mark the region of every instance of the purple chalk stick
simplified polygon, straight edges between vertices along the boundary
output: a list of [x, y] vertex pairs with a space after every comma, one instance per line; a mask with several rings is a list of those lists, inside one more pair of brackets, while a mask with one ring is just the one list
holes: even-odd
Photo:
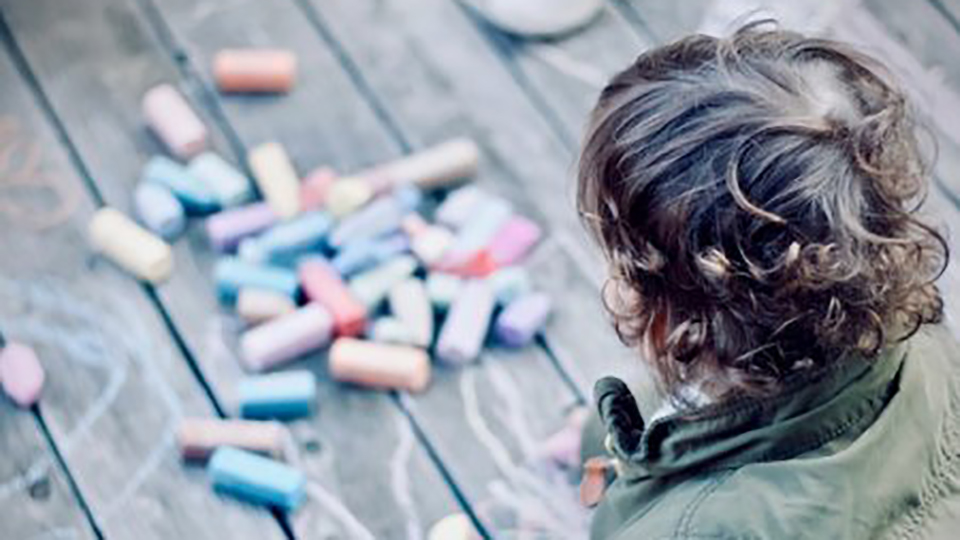
[[467, 283], [455, 301], [441, 331], [436, 348], [438, 358], [447, 364], [461, 365], [473, 362], [478, 357], [488, 330], [495, 303], [493, 291], [485, 280], [475, 280]]
[[206, 220], [206, 231], [211, 244], [214, 248], [220, 251], [228, 251], [234, 249], [241, 240], [264, 230], [276, 223], [279, 219], [267, 203], [256, 203], [215, 214]]
[[545, 293], [533, 293], [521, 297], [507, 306], [497, 319], [495, 326], [495, 334], [498, 340], [503, 344], [510, 347], [520, 347], [530, 343], [535, 335], [544, 325], [550, 313], [552, 305], [550, 298]]

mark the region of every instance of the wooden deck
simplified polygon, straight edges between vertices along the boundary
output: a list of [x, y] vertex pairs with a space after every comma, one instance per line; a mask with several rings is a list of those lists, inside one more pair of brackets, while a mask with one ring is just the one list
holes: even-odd
[[[645, 48], [698, 29], [717, 30], [750, 2], [698, 0], [611, 0], [597, 23], [567, 40], [529, 43], [501, 34], [453, 0], [0, 0], [0, 308], [0, 326], [8, 336], [36, 345], [49, 376], [41, 405], [25, 412], [0, 399], [0, 537], [14, 539], [65, 538], [149, 539], [422, 538], [433, 522], [450, 513], [466, 511], [483, 537], [508, 537], [510, 508], [556, 525], [556, 537], [582, 537], [586, 515], [576, 506], [574, 487], [531, 466], [538, 442], [561, 426], [567, 408], [583, 402], [598, 375], [630, 372], [629, 352], [617, 343], [597, 301], [602, 269], [573, 212], [573, 164], [584, 118], [603, 81]], [[550, 235], [529, 263], [540, 287], [554, 295], [558, 311], [538, 346], [516, 352], [488, 351], [479, 364], [460, 370], [440, 370], [429, 392], [419, 396], [359, 390], [330, 381], [322, 354], [295, 365], [315, 371], [320, 381], [319, 413], [291, 425], [304, 469], [320, 490], [295, 515], [283, 517], [212, 493], [201, 469], [181, 464], [171, 430], [183, 415], [232, 415], [232, 391], [242, 372], [235, 358], [236, 323], [218, 308], [210, 279], [213, 256], [197, 224], [175, 246], [177, 266], [172, 280], [156, 289], [142, 285], [90, 253], [82, 232], [93, 209], [106, 203], [128, 211], [139, 171], [148, 157], [161, 150], [143, 126], [138, 103], [144, 91], [163, 80], [177, 84], [209, 124], [215, 149], [237, 164], [249, 148], [270, 139], [284, 143], [301, 172], [325, 163], [347, 173], [460, 134], [474, 138], [484, 151], [478, 183], [513, 200], [518, 208], [547, 226]], [[960, 223], [960, 0], [823, 0], [819, 2], [773, 2], [785, 23], [863, 44], [902, 75], [938, 141], [940, 152], [928, 209], [942, 224]], [[284, 97], [224, 97], [214, 91], [208, 67], [215, 51], [227, 46], [276, 46], [294, 50], [300, 58], [298, 85]], [[953, 266], [942, 281], [948, 293], [960, 290], [960, 279]], [[957, 302], [947, 302], [951, 321], [958, 321]]]

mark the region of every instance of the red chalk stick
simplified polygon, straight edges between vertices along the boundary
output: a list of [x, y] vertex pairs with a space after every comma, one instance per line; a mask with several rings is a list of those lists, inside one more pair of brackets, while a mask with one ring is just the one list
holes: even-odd
[[38, 402], [45, 380], [45, 373], [34, 350], [23, 344], [9, 341], [0, 352], [0, 382], [5, 393], [20, 407], [27, 408]]
[[355, 337], [361, 335], [366, 325], [366, 307], [354, 297], [336, 270], [325, 261], [319, 258], [311, 258], [300, 263], [298, 273], [302, 288], [307, 298], [324, 306], [332, 314], [335, 333], [339, 336]]

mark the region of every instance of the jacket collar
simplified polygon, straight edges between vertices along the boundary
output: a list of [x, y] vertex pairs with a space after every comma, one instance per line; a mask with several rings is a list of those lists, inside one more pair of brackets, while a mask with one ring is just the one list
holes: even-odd
[[886, 350], [874, 359], [851, 357], [842, 360], [812, 378], [808, 376], [787, 382], [782, 393], [766, 398], [739, 398], [663, 417], [645, 426], [633, 396], [621, 380], [610, 377], [598, 381], [595, 390], [598, 407], [609, 434], [608, 447], [623, 466], [624, 474], [635, 478], [660, 477], [686, 472], [735, 468], [749, 463], [787, 459], [812, 450], [843, 434], [863, 430], [873, 421], [896, 390], [896, 381], [906, 355], [907, 343]]

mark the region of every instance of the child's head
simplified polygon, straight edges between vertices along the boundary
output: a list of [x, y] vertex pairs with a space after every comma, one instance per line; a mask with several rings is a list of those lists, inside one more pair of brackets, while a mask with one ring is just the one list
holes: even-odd
[[723, 40], [697, 35], [645, 53], [604, 88], [588, 128], [579, 173], [579, 210], [612, 264], [615, 299], [607, 302], [623, 340], [642, 346], [668, 391], [688, 382], [706, 384], [712, 392], [774, 393], [787, 376], [828, 366], [851, 352], [870, 356], [940, 317], [943, 303], [933, 282], [946, 263], [947, 247], [940, 235], [913, 215], [926, 187], [925, 172], [906, 99], [878, 62], [842, 44], [752, 25]]

